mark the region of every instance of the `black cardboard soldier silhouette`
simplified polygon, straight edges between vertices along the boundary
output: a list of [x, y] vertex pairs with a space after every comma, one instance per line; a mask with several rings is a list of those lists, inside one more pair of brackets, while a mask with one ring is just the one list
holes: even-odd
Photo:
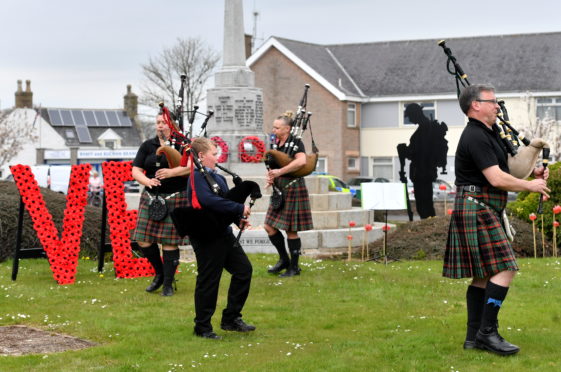
[[397, 146], [401, 163], [404, 164], [404, 157], [410, 160], [409, 178], [413, 183], [417, 212], [422, 220], [436, 215], [433, 202], [433, 183], [437, 177], [437, 167], [442, 167], [442, 174], [446, 174], [446, 164], [448, 147], [446, 138], [444, 138], [448, 128], [445, 123], [440, 123], [436, 120], [429, 119], [423, 113], [422, 108], [419, 104], [411, 103], [405, 108], [405, 115], [413, 123], [418, 124], [418, 127], [411, 137], [409, 146], [403, 143]]

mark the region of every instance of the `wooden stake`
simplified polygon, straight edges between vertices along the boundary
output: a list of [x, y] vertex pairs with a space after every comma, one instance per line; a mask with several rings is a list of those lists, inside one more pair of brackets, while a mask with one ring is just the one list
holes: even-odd
[[532, 220], [533, 232], [534, 250], [534, 258], [537, 258], [537, 254], [536, 237], [536, 233], [535, 220]]
[[544, 223], [544, 217], [542, 213], [541, 218], [541, 225], [542, 243], [542, 257], [545, 257], [545, 240]]

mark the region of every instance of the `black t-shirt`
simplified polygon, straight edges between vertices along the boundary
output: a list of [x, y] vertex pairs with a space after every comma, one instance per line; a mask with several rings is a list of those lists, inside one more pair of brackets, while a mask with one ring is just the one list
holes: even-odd
[[490, 184], [481, 171], [491, 166], [498, 165], [502, 171], [509, 173], [507, 153], [506, 149], [502, 143], [498, 134], [476, 119], [470, 118], [460, 138], [456, 153], [455, 161], [456, 185], [467, 185], [490, 186]]
[[[156, 155], [156, 151], [160, 146], [159, 138], [155, 137], [142, 143], [137, 153], [132, 165], [141, 168], [146, 171], [146, 176], [149, 178], [155, 178], [155, 174], [158, 169], [165, 168], [169, 168], [169, 166], [166, 158], [163, 154], [158, 156]], [[161, 186], [150, 189], [150, 193], [174, 193], [174, 192], [186, 190], [187, 182], [188, 177], [180, 177], [182, 176], [160, 180]], [[155, 164], [159, 161], [159, 167]]]
[[[298, 139], [294, 141], [295, 147], [297, 147], [295, 154], [298, 153], [302, 152], [305, 153], [305, 148], [303, 143], [301, 139]], [[288, 141], [283, 144], [283, 145], [278, 147], [277, 150], [284, 152], [284, 149], [289, 145]]]

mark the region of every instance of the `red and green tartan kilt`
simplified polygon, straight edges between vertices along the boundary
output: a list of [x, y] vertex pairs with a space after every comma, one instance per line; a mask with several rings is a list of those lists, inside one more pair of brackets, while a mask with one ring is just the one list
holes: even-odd
[[265, 224], [284, 231], [303, 231], [313, 229], [313, 224], [308, 192], [306, 187], [304, 178], [300, 178], [287, 188], [284, 187], [295, 179], [288, 177], [278, 177], [277, 185], [283, 190], [284, 198], [284, 203], [282, 209], [275, 211], [270, 205], [267, 212], [265, 220]]
[[[141, 195], [138, 211], [137, 225], [133, 236], [133, 240], [151, 243], [159, 243], [165, 245], [184, 245], [189, 244], [188, 238], [181, 238], [177, 233], [169, 213], [163, 221], [154, 221], [149, 218], [148, 206], [150, 199], [148, 193], [145, 189]], [[187, 191], [183, 190], [174, 196], [166, 200], [166, 204], [168, 212], [176, 208], [189, 206]], [[164, 199], [171, 194], [160, 194]]]
[[[514, 271], [518, 270], [514, 252], [505, 232], [498, 213], [505, 208], [507, 200], [507, 192], [486, 186], [481, 193], [463, 191], [456, 194], [454, 209], [451, 218], [448, 237], [444, 259], [443, 276], [451, 278], [459, 278], [472, 277], [481, 278], [488, 277], [507, 270]], [[468, 195], [492, 208], [492, 211], [467, 199]]]

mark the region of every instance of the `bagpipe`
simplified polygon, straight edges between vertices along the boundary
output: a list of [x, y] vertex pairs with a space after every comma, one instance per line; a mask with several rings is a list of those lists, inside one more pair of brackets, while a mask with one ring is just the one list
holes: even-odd
[[[198, 105], [192, 111], [183, 111], [183, 98], [186, 75], [181, 75], [181, 86], [179, 92], [178, 104], [176, 108], [174, 118], [164, 103], [160, 103], [160, 113], [171, 131], [165, 145], [157, 149], [156, 154], [165, 156], [170, 167], [186, 166], [190, 163], [190, 184], [192, 195], [190, 207], [184, 207], [176, 208], [170, 212], [171, 217], [178, 234], [182, 237], [187, 235], [197, 237], [212, 236], [213, 232], [218, 225], [226, 225], [237, 222], [238, 216], [217, 215], [203, 208], [198, 201], [194, 184], [194, 167], [203, 175], [213, 193], [244, 205], [246, 200], [250, 196], [250, 209], [261, 194], [260, 188], [258, 184], [252, 181], [244, 181], [236, 174], [219, 165], [217, 167], [233, 176], [234, 187], [226, 192], [222, 190], [216, 181], [203, 165], [191, 145], [191, 139], [194, 121], [197, 114], [205, 115], [199, 136], [206, 136], [206, 127], [209, 120], [213, 115], [213, 111], [209, 110], [206, 115], [198, 112]], [[183, 126], [185, 113], [189, 114], [188, 121], [188, 128], [184, 131]], [[241, 236], [241, 229], [237, 239]], [[178, 124], [174, 123], [177, 117]]]
[[316, 145], [313, 136], [310, 120], [312, 113], [306, 111], [307, 101], [307, 96], [310, 85], [306, 84], [302, 98], [296, 111], [294, 119], [292, 119], [291, 128], [286, 144], [280, 152], [277, 146], [276, 141], [272, 141], [270, 150], [265, 153], [265, 164], [268, 169], [282, 168], [294, 160], [294, 156], [298, 151], [300, 142], [303, 134], [309, 125], [312, 143], [312, 154], [306, 155], [306, 164], [300, 168], [286, 175], [293, 177], [303, 177], [309, 175], [316, 169], [319, 150]]
[[[545, 169], [548, 165], [550, 150], [549, 146], [542, 138], [535, 138], [530, 141], [521, 134], [511, 125], [507, 109], [503, 100], [496, 101], [501, 109], [498, 115], [498, 122], [494, 124], [494, 129], [499, 135], [508, 153], [508, 163], [510, 174], [519, 179], [524, 179], [531, 175], [538, 159], [540, 150], [542, 150], [542, 163]], [[460, 85], [466, 87], [470, 85], [466, 75], [449, 48], [445, 45], [445, 40], [441, 40], [437, 44], [442, 47], [447, 57], [447, 69], [450, 74], [455, 76], [458, 98], [460, 95]], [[538, 213], [541, 213], [543, 202], [543, 196], [542, 194], [538, 208]], [[520, 149], [521, 144], [526, 146]]]
[[[507, 150], [509, 156], [508, 159], [510, 174], [517, 178], [522, 179], [527, 178], [532, 172], [538, 159], [540, 150], [544, 150], [542, 156], [544, 164], [547, 164], [549, 155], [549, 146], [542, 138], [535, 138], [530, 141], [515, 129], [510, 122], [509, 115], [503, 100], [499, 100], [500, 112], [498, 115], [498, 122], [494, 124], [494, 129], [499, 135], [503, 144]], [[445, 40], [441, 40], [437, 44], [442, 47], [447, 57], [447, 69], [449, 73], [455, 76], [458, 98], [460, 94], [460, 85], [466, 87], [470, 85], [466, 75], [449, 48], [445, 45]], [[525, 147], [521, 148], [522, 143]]]

